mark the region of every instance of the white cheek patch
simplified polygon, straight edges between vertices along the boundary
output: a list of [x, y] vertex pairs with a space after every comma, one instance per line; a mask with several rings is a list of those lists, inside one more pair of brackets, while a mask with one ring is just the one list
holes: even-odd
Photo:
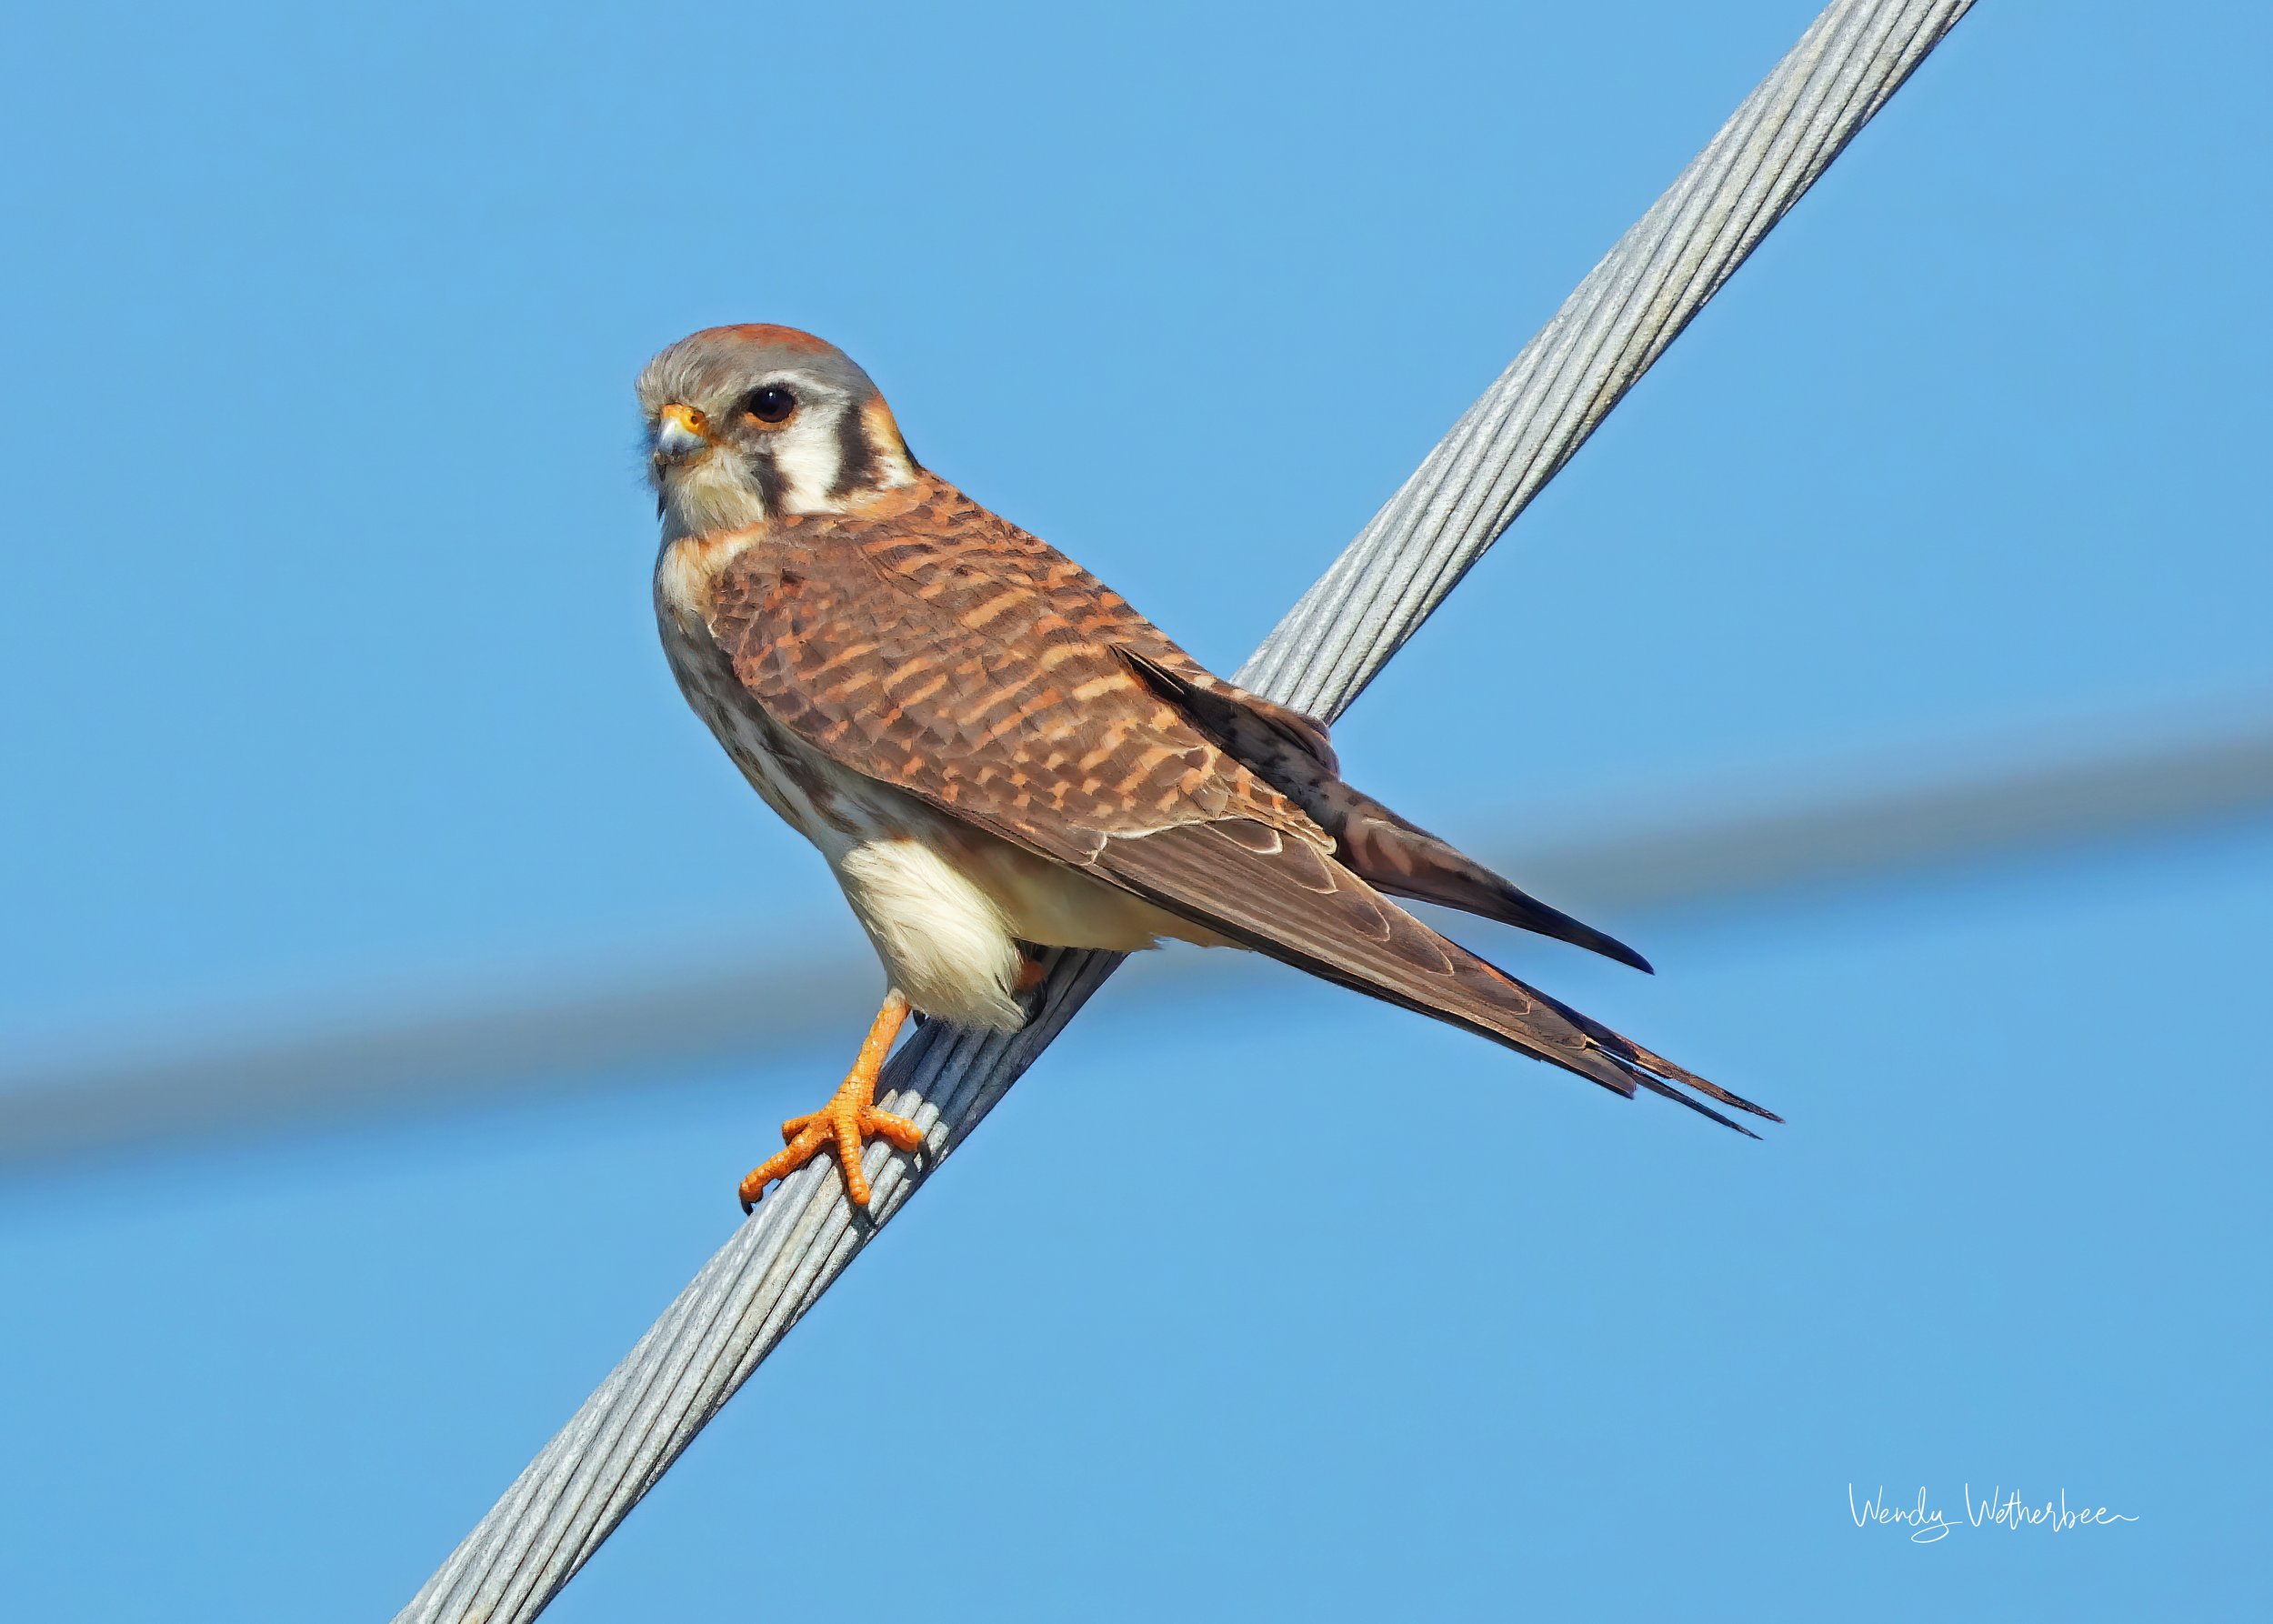
[[767, 446], [773, 465], [782, 480], [786, 506], [792, 511], [811, 513], [826, 510], [835, 500], [831, 494], [842, 469], [843, 457], [834, 418], [807, 414], [770, 436]]

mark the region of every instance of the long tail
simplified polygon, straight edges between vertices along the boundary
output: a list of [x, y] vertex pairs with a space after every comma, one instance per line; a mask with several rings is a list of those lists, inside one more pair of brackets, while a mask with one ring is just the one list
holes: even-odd
[[1776, 1114], [1696, 1075], [1528, 986], [1429, 928], [1333, 857], [1257, 823], [1232, 819], [1107, 841], [1096, 865], [1116, 882], [1180, 915], [1297, 968], [1457, 1026], [1567, 1070], [1629, 1098], [1647, 1088], [1752, 1138], [1751, 1130], [1682, 1089], [1770, 1121]]

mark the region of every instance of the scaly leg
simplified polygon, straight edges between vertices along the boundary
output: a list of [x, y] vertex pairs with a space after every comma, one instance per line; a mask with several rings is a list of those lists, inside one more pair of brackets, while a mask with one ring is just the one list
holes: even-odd
[[750, 1211], [768, 1182], [784, 1178], [810, 1160], [826, 1146], [834, 1144], [848, 1197], [856, 1207], [866, 1208], [872, 1192], [861, 1163], [866, 1139], [882, 1136], [901, 1150], [914, 1154], [925, 1145], [924, 1132], [907, 1118], [874, 1109], [873, 1100], [879, 1070], [910, 1010], [906, 998], [896, 989], [888, 993], [864, 1041], [855, 1064], [832, 1099], [819, 1111], [784, 1122], [783, 1135], [787, 1148], [751, 1172], [740, 1184], [739, 1196], [745, 1213]]

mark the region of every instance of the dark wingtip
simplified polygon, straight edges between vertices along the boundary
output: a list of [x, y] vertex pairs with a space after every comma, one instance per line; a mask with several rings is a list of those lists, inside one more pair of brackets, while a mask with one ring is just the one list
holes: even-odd
[[1528, 927], [1555, 937], [1652, 976], [1656, 973], [1650, 962], [1636, 950], [1616, 938], [1526, 897], [1526, 901], [1543, 913], [1556, 916], [1553, 922], [1563, 928], [1548, 928], [1544, 922], [1518, 921]]
[[1597, 934], [1597, 941], [1587, 945], [1594, 946], [1597, 951], [1645, 974], [1655, 976], [1654, 966], [1638, 952], [1614, 938]]
[[1501, 882], [1501, 899], [1505, 907], [1491, 916], [1504, 922], [1575, 945], [1654, 977], [1655, 969], [1648, 960], [1628, 945], [1528, 895], [1513, 885]]

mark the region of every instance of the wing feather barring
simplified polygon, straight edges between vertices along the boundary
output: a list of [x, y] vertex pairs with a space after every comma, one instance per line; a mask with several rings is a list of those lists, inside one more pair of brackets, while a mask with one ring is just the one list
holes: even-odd
[[663, 641], [682, 690], [760, 796], [824, 854], [885, 966], [889, 992], [856, 1066], [828, 1107], [784, 1125], [788, 1148], [743, 1180], [744, 1203], [828, 1147], [856, 1204], [868, 1198], [862, 1151], [872, 1136], [910, 1154], [921, 1146], [915, 1126], [873, 1108], [875, 1077], [907, 1009], [963, 1025], [1015, 1029], [1032, 970], [1026, 945], [1134, 950], [1173, 939], [1246, 948], [1482, 1036], [1628, 1097], [1647, 1090], [1747, 1134], [1728, 1111], [1779, 1119], [1511, 977], [1418, 920], [1395, 899], [1427, 900], [1573, 943], [1647, 971], [1635, 950], [1544, 903], [1343, 781], [1324, 726], [1214, 677], [1087, 571], [919, 466], [868, 376], [835, 347], [788, 327], [748, 326], [705, 330], [663, 351], [638, 381], [662, 524], [655, 598]]

